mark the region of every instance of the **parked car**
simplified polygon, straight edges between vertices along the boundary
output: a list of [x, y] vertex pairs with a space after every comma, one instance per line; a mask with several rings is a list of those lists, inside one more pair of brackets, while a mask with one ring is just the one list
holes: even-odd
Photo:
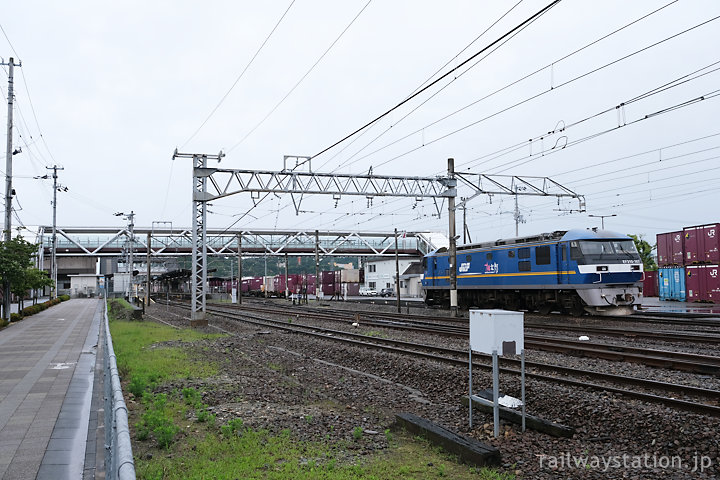
[[383, 297], [387, 297], [394, 296], [395, 294], [395, 289], [393, 288], [383, 288], [380, 292], [380, 296]]
[[362, 296], [377, 296], [378, 294], [377, 290], [367, 287], [364, 287], [360, 288], [359, 293]]

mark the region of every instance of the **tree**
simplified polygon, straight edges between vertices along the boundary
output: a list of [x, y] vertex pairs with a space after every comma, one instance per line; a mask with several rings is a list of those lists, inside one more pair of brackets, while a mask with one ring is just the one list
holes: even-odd
[[[11, 292], [22, 297], [27, 288], [27, 279], [28, 271], [33, 268], [33, 257], [37, 251], [38, 245], [28, 242], [19, 235], [13, 239], [0, 242], [0, 280], [3, 286], [3, 292], [5, 286], [10, 285]], [[9, 318], [9, 312], [4, 312], [3, 318]]]
[[34, 291], [33, 300], [33, 304], [37, 304], [37, 290], [44, 289], [45, 287], [49, 287], [53, 285], [53, 281], [49, 277], [49, 273], [43, 270], [35, 268], [31, 268], [27, 270], [27, 288]]
[[655, 245], [651, 245], [643, 239], [643, 235], [638, 236], [636, 235], [629, 235], [633, 240], [635, 244], [637, 250], [643, 263], [643, 267], [645, 271], [650, 271], [659, 269], [657, 265], [651, 252], [657, 247]]

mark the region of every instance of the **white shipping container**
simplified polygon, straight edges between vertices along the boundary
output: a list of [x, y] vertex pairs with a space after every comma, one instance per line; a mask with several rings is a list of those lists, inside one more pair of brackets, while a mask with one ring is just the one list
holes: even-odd
[[360, 283], [360, 269], [346, 269], [341, 271], [341, 283]]

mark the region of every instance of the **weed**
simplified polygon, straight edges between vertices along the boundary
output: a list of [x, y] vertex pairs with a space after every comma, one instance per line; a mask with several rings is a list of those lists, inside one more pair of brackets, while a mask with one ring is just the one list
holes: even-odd
[[313, 419], [313, 416], [311, 415], [305, 415], [304, 418], [307, 424], [311, 423]]
[[131, 380], [128, 386], [129, 391], [137, 398], [141, 398], [146, 390], [148, 385], [146, 380], [143, 376], [139, 375], [134, 375]]
[[362, 437], [363, 433], [363, 428], [359, 426], [353, 429], [353, 437], [357, 442]]
[[444, 464], [439, 464], [437, 467], [437, 473], [439, 477], [444, 477], [446, 474], [446, 469]]
[[140, 440], [147, 440], [151, 432], [160, 446], [167, 449], [173, 441], [175, 436], [179, 429], [173, 422], [167, 407], [167, 394], [162, 394], [154, 395], [147, 393], [143, 398], [146, 406], [146, 410], [141, 416], [141, 420], [135, 425], [137, 430], [137, 438]]
[[201, 396], [199, 392], [193, 388], [183, 388], [182, 393], [185, 404], [192, 406], [195, 406], [203, 402], [202, 401]]
[[391, 443], [393, 439], [393, 436], [390, 430], [391, 429], [386, 429], [384, 432], [386, 439], [388, 443]]
[[227, 425], [223, 425], [221, 428], [221, 433], [226, 437], [230, 437], [234, 435], [238, 435], [241, 431], [243, 426], [243, 422], [241, 418], [230, 419]]

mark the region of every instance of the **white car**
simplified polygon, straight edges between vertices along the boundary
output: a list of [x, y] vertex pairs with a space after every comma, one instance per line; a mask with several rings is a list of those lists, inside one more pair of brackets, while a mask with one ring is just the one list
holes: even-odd
[[378, 294], [377, 290], [372, 288], [367, 287], [364, 287], [360, 288], [359, 293], [362, 296], [377, 296]]

